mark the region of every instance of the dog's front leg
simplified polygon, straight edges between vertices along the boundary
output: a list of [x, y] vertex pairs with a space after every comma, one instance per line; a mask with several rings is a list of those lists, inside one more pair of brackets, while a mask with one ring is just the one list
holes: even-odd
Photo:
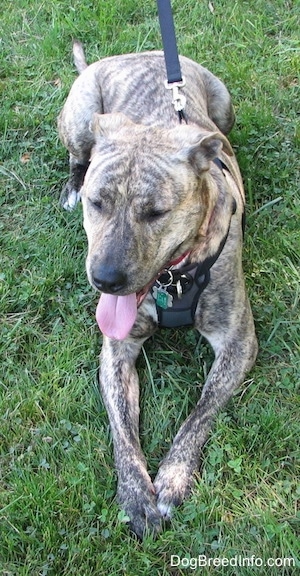
[[103, 398], [108, 414], [113, 437], [115, 460], [118, 477], [118, 487], [117, 491], [119, 503], [131, 520], [131, 528], [139, 537], [143, 537], [146, 530], [154, 532], [159, 531], [161, 518], [156, 503], [155, 491], [150, 477], [147, 471], [146, 461], [141, 449], [139, 437], [139, 385], [135, 362], [140, 350], [143, 341], [130, 339], [120, 342], [104, 337], [103, 347], [100, 358], [100, 385]]
[[[218, 344], [215, 348], [216, 357], [206, 382], [200, 399], [195, 408], [181, 427], [168, 454], [162, 463], [154, 483], [157, 495], [159, 509], [163, 517], [170, 518], [173, 506], [178, 506], [187, 495], [191, 488], [194, 474], [199, 468], [201, 450], [207, 439], [218, 410], [223, 407], [232, 395], [234, 391], [243, 380], [246, 372], [252, 365], [256, 356], [257, 348], [251, 317], [249, 321], [250, 326], [248, 336], [238, 329], [233, 338], [225, 343], [220, 350]], [[218, 339], [216, 334], [216, 343]]]

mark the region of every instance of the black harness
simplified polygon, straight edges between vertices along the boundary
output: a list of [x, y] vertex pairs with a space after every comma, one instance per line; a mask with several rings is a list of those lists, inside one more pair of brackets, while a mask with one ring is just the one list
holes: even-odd
[[189, 326], [193, 325], [195, 313], [198, 301], [201, 294], [208, 284], [210, 279], [210, 271], [205, 262], [204, 265], [190, 264], [184, 266], [179, 270], [168, 269], [163, 272], [155, 283], [152, 289], [152, 295], [155, 300], [159, 326], [166, 328]]

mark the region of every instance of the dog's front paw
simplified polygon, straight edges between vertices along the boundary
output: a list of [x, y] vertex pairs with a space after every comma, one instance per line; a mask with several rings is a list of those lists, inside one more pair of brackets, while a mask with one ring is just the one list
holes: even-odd
[[192, 474], [185, 463], [177, 462], [169, 463], [165, 462], [161, 466], [154, 482], [154, 486], [157, 498], [157, 507], [162, 517], [166, 519], [170, 519], [172, 514], [172, 507], [179, 506], [189, 493], [192, 485]]
[[144, 481], [137, 483], [127, 481], [119, 483], [117, 492], [119, 504], [128, 516], [130, 519], [129, 527], [141, 540], [147, 533], [157, 534], [161, 529], [161, 516], [157, 507], [154, 487], [149, 476], [149, 481]]
[[72, 211], [76, 206], [80, 200], [80, 190], [79, 192], [77, 191], [73, 188], [72, 187], [69, 182], [64, 186], [60, 198], [60, 203], [63, 208], [68, 211]]

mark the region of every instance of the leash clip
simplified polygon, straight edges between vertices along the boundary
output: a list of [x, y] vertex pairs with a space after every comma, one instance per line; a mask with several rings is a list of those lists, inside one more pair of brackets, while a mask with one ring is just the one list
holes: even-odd
[[180, 94], [179, 89], [185, 86], [186, 82], [184, 77], [182, 77], [182, 80], [177, 82], [173, 82], [169, 83], [166, 79], [165, 84], [165, 88], [168, 89], [172, 89], [173, 95], [172, 93], [173, 97], [172, 103], [175, 109], [175, 111], [179, 113], [182, 112], [185, 107], [186, 103], [186, 97], [182, 94]]

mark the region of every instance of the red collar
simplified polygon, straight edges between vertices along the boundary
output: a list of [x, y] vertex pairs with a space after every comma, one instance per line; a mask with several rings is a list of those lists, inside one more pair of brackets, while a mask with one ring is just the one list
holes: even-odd
[[168, 263], [165, 267], [166, 268], [180, 264], [190, 253], [192, 251], [186, 251], [186, 252], [176, 259]]

